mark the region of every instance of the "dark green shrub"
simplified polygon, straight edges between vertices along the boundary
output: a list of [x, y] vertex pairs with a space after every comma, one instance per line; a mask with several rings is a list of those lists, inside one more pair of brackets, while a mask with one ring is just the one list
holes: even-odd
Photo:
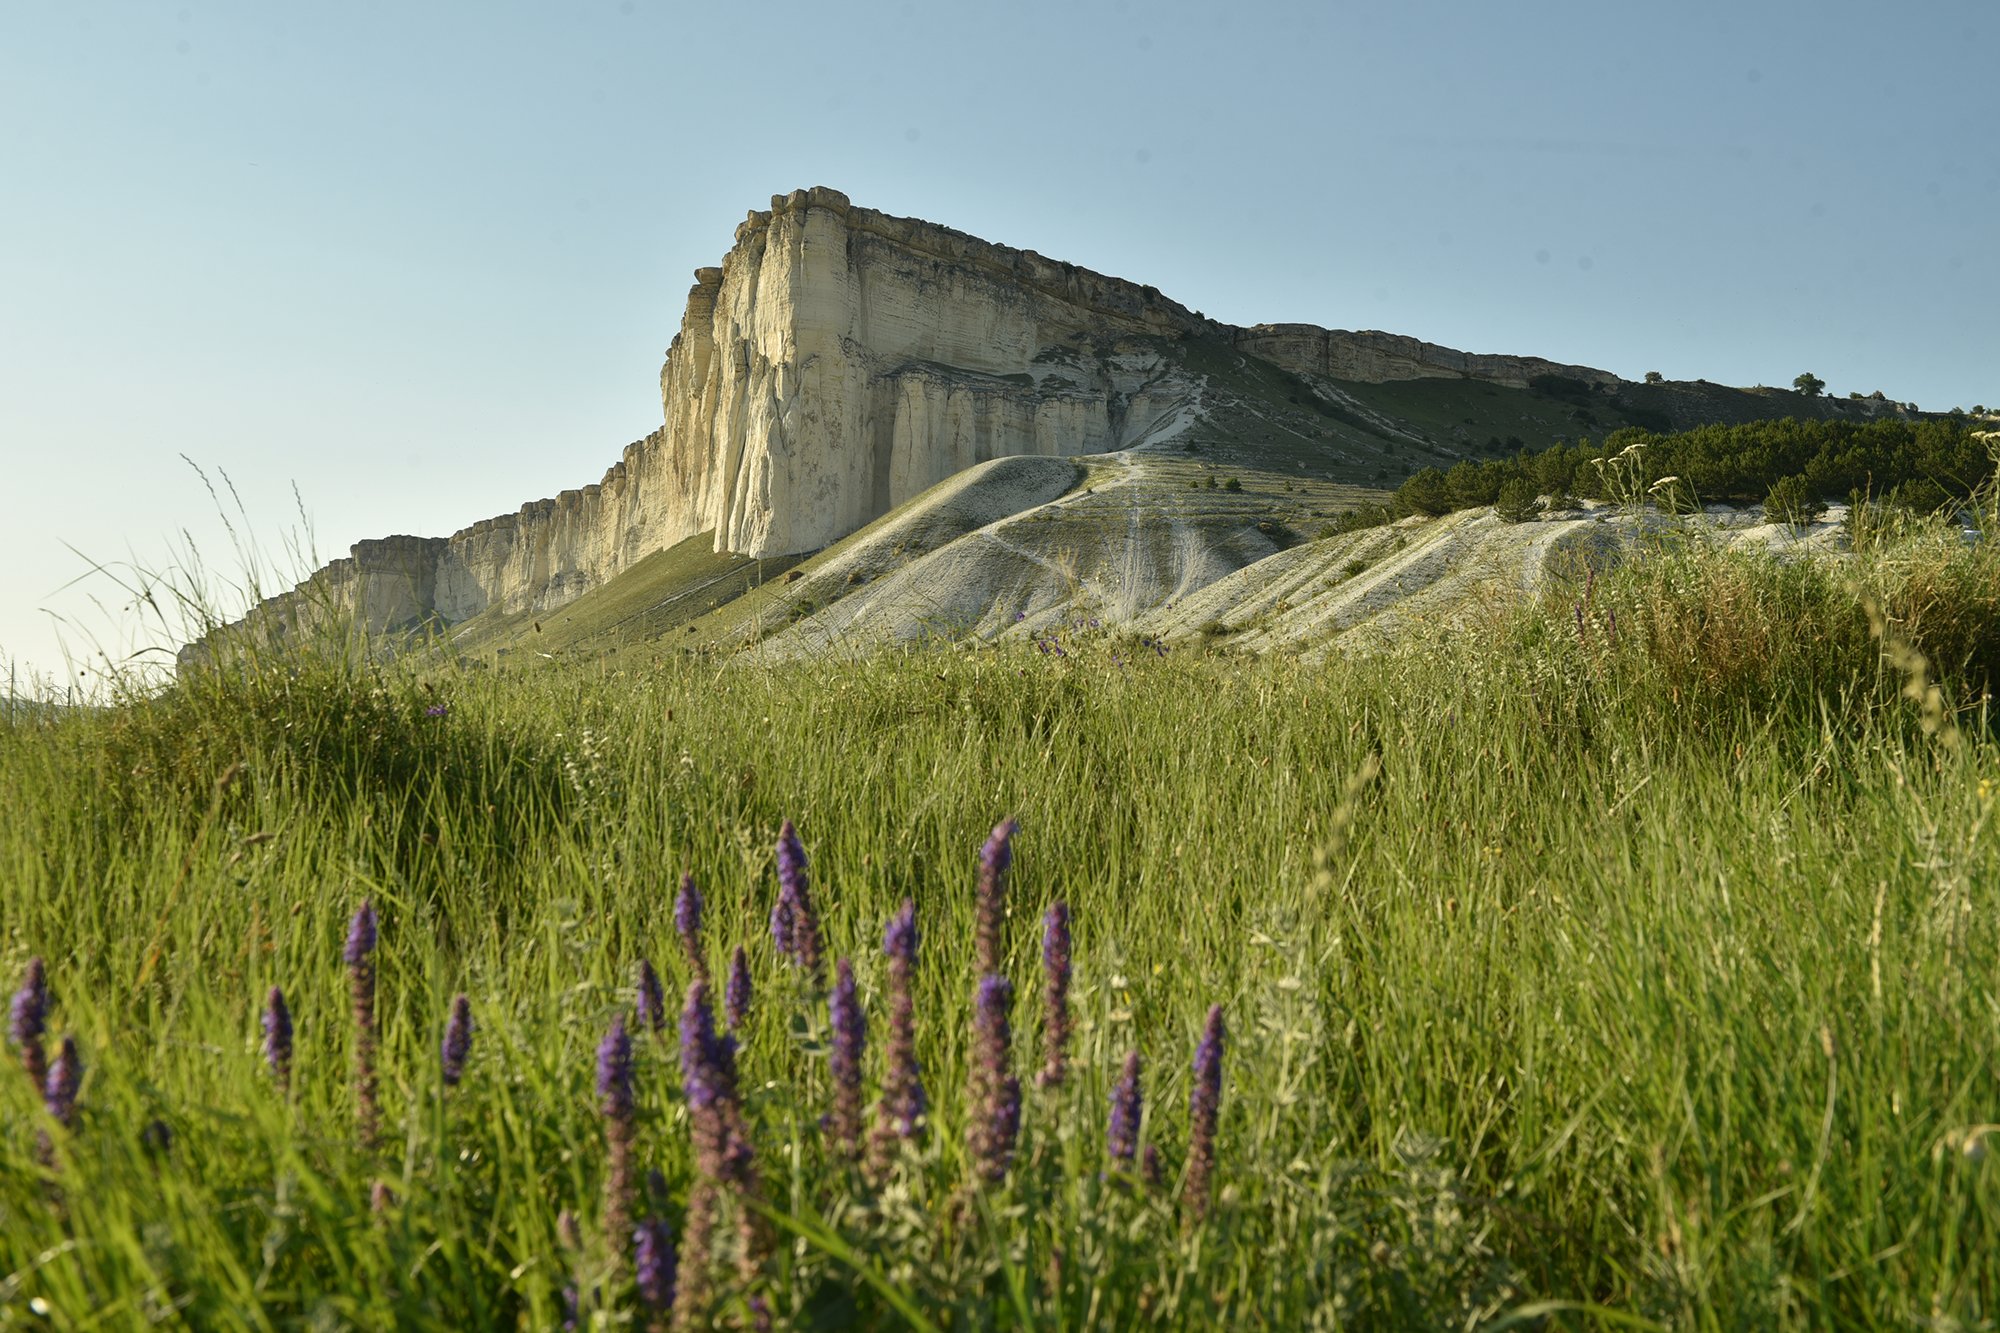
[[1450, 512], [1454, 506], [1444, 472], [1434, 467], [1426, 467], [1415, 473], [1398, 488], [1395, 497], [1397, 507], [1401, 512], [1431, 516], [1440, 516]]
[[1540, 508], [1540, 501], [1533, 484], [1524, 479], [1515, 479], [1504, 484], [1500, 489], [1495, 505], [1495, 511], [1500, 518], [1510, 523], [1524, 522], [1532, 518]]
[[1765, 517], [1768, 521], [1800, 526], [1812, 523], [1825, 509], [1824, 503], [1818, 499], [1803, 476], [1795, 475], [1783, 478], [1773, 484], [1764, 502]]

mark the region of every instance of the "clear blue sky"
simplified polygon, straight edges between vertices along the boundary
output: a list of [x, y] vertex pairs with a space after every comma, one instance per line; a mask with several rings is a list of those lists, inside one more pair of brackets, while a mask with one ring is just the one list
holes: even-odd
[[203, 486], [179, 455], [233, 478], [264, 547], [285, 566], [297, 487], [322, 557], [393, 531], [436, 535], [595, 478], [661, 416], [656, 377], [695, 266], [719, 262], [744, 211], [805, 184], [1157, 286], [1214, 318], [1393, 330], [1471, 351], [1530, 353], [1637, 374], [1781, 385], [1810, 369], [1836, 393], [1876, 390], [1932, 408], [2000, 402], [2000, 9], [1989, 0], [1929, 3], [1195, 3], [796, 3], [164, 4], [11, 1], [0, 27], [0, 660], [52, 673], [63, 665], [49, 609], [118, 652], [160, 634], [114, 624], [119, 593], [101, 578], [63, 589], [91, 560], [165, 566], [182, 534], [226, 572], [237, 563]]

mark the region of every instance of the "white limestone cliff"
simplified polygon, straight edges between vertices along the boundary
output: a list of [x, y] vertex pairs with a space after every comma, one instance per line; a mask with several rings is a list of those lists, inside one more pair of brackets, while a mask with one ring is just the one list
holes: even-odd
[[1148, 288], [923, 222], [856, 207], [835, 190], [815, 188], [773, 198], [770, 210], [750, 213], [720, 267], [699, 269], [661, 374], [663, 426], [630, 446], [600, 481], [439, 538], [397, 537], [360, 544], [296, 591], [351, 607], [367, 633], [460, 622], [486, 611], [545, 611], [564, 604], [651, 553], [711, 530], [717, 550], [767, 557], [827, 546], [948, 476], [995, 457], [1102, 453], [1166, 437], [1184, 421], [1200, 386], [1147, 349], [1146, 341], [1212, 338], [1290, 368], [1364, 381], [1448, 374], [1516, 383], [1552, 369], [1603, 383], [1605, 372], [1512, 358], [1470, 356], [1407, 339], [1288, 325], [1239, 329], [1210, 321]]

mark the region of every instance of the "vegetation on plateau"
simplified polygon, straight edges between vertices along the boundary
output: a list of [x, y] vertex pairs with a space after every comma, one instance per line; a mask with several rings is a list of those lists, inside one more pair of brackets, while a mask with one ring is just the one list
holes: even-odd
[[1780, 486], [1787, 511], [1829, 498], [1868, 497], [1922, 513], [1963, 505], [1991, 477], [1993, 465], [1985, 440], [1969, 421], [1954, 418], [1896, 419], [1869, 421], [1784, 419], [1740, 425], [1716, 425], [1663, 434], [1632, 427], [1614, 431], [1597, 444], [1583, 441], [1479, 461], [1464, 460], [1445, 470], [1427, 467], [1411, 475], [1396, 492], [1397, 511], [1432, 515], [1499, 503], [1509, 488], [1541, 496], [1622, 501], [1645, 498], [1679, 510], [1710, 503], [1761, 504]]
[[0, 1071], [0, 1306], [47, 1327], [751, 1327], [1980, 1328], [2000, 1317], [1999, 758], [1987, 690], [2000, 663], [2000, 555], [1941, 523], [1886, 516], [1853, 563], [1781, 562], [1678, 543], [1615, 570], [1582, 570], [1491, 630], [1317, 666], [1144, 647], [1076, 629], [1058, 654], [1027, 645], [764, 668], [620, 657], [496, 673], [427, 660], [374, 669], [338, 655], [240, 656], [118, 705], [0, 726], [0, 949], [18, 1068]]

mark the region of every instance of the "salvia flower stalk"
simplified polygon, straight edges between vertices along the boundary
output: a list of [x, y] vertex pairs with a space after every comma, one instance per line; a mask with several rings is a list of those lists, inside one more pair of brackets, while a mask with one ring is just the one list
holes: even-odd
[[1215, 1140], [1219, 1115], [1225, 1035], [1223, 1012], [1221, 1005], [1211, 1005], [1193, 1063], [1193, 1083], [1190, 1094], [1190, 1134], [1185, 1185], [1186, 1204], [1193, 1219], [1198, 1221], [1207, 1214], [1214, 1164]]
[[[705, 1327], [721, 1199], [725, 1191], [733, 1191], [742, 1199], [754, 1198], [760, 1191], [760, 1182], [738, 1095], [734, 1038], [716, 1034], [707, 983], [698, 980], [690, 984], [680, 1019], [680, 1058], [697, 1178], [691, 1189], [683, 1229], [685, 1248], [673, 1318], [676, 1328]], [[761, 1223], [751, 1208], [738, 1206], [739, 1271], [746, 1279], [762, 1264], [764, 1245]]]
[[1004, 1178], [1012, 1159], [1019, 1130], [1020, 1092], [1018, 1079], [1011, 1073], [1011, 1033], [1009, 1015], [1012, 999], [1012, 983], [1000, 975], [987, 975], [980, 981], [975, 1002], [972, 1064], [968, 1079], [969, 1114], [966, 1138], [976, 1172], [987, 1182], [996, 1183]]
[[650, 960], [641, 957], [638, 964], [635, 991], [635, 1015], [638, 1026], [658, 1034], [664, 1031], [666, 1019], [664, 990], [659, 975]]
[[1126, 1055], [1120, 1079], [1112, 1091], [1107, 1132], [1107, 1151], [1114, 1165], [1118, 1170], [1131, 1171], [1137, 1154], [1142, 1111], [1141, 1056], [1136, 1049]]
[[701, 942], [703, 899], [692, 874], [683, 874], [674, 907], [674, 923], [692, 977], [706, 982], [710, 979]]
[[883, 948], [888, 960], [889, 1018], [885, 1046], [886, 1066], [876, 1125], [871, 1136], [871, 1168], [878, 1176], [888, 1168], [904, 1142], [920, 1142], [927, 1103], [915, 1043], [914, 985], [919, 939], [913, 900], [906, 899], [886, 929]]
[[377, 916], [370, 900], [365, 900], [352, 918], [343, 956], [349, 972], [355, 1032], [355, 1092], [358, 1135], [364, 1148], [372, 1148], [377, 1140], [379, 1121], [376, 1061], [377, 1044], [376, 973], [373, 956], [377, 943]]
[[444, 1085], [455, 1088], [462, 1079], [470, 1050], [474, 1028], [468, 996], [461, 994], [456, 995], [452, 1003], [446, 1029], [441, 1044], [441, 1070]]
[[636, 1121], [631, 1041], [622, 1014], [615, 1016], [597, 1051], [596, 1087], [606, 1138], [608, 1158], [604, 1201], [604, 1230], [611, 1237], [629, 1236], [635, 1185], [633, 1153]]
[[74, 1127], [76, 1116], [76, 1101], [83, 1073], [83, 1063], [74, 1038], [66, 1035], [61, 1041], [56, 1058], [49, 1067], [44, 1088], [44, 1103], [49, 1115], [66, 1129]]
[[658, 1218], [650, 1218], [637, 1228], [634, 1234], [634, 1263], [636, 1283], [640, 1300], [648, 1310], [662, 1314], [671, 1308], [675, 1295], [677, 1255], [668, 1225]]
[[740, 943], [733, 951], [725, 987], [724, 1006], [727, 1026], [733, 1031], [741, 1028], [747, 1020], [753, 996], [753, 990], [746, 950]]
[[1002, 932], [1006, 911], [1006, 882], [1012, 859], [1011, 839], [1018, 830], [1018, 823], [1010, 818], [996, 825], [981, 851], [976, 907], [976, 968], [980, 976], [998, 975], [1002, 970]]
[[850, 961], [843, 957], [836, 962], [836, 980], [829, 998], [829, 1016], [832, 1034], [829, 1050], [829, 1068], [833, 1092], [832, 1107], [821, 1125], [835, 1154], [851, 1160], [860, 1154], [863, 1110], [862, 1070], [866, 1039], [866, 1017], [860, 1002]]
[[792, 822], [786, 819], [781, 829], [776, 855], [780, 891], [772, 916], [773, 937], [781, 954], [795, 966], [804, 970], [816, 985], [823, 982], [823, 954], [820, 924], [811, 898], [806, 855]]
[[50, 1001], [43, 960], [37, 955], [29, 960], [22, 983], [12, 998], [10, 1009], [9, 1038], [18, 1051], [23, 1068], [38, 1093], [46, 1086], [48, 1070], [43, 1040], [45, 1034]]
[[274, 985], [269, 990], [262, 1022], [264, 1056], [281, 1094], [288, 1092], [293, 1055], [293, 1021], [281, 988]]
[[1071, 1032], [1069, 996], [1072, 969], [1070, 915], [1066, 901], [1056, 901], [1045, 913], [1042, 952], [1044, 986], [1043, 1067], [1038, 1077], [1039, 1085], [1045, 1088], [1059, 1087], [1065, 1080], [1068, 1042]]

